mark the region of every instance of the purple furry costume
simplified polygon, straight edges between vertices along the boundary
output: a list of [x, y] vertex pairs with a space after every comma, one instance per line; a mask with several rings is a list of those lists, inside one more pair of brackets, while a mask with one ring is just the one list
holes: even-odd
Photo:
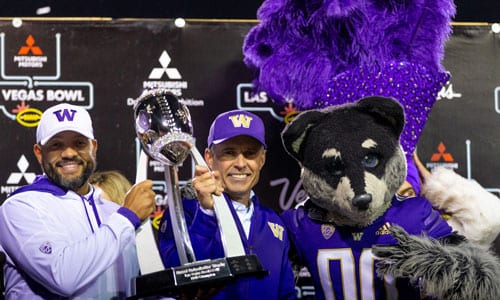
[[297, 110], [305, 110], [352, 102], [367, 96], [377, 95], [394, 98], [404, 105], [407, 122], [401, 137], [409, 166], [413, 164], [411, 157], [438, 93], [450, 77], [441, 64], [444, 53], [444, 45], [451, 32], [450, 21], [456, 10], [452, 0], [432, 1], [428, 0], [406, 1], [300, 1], [269, 0], [263, 3], [258, 12], [259, 24], [253, 28], [246, 37], [243, 49], [246, 64], [258, 72], [254, 84], [258, 90], [263, 90], [278, 104], [293, 103]]

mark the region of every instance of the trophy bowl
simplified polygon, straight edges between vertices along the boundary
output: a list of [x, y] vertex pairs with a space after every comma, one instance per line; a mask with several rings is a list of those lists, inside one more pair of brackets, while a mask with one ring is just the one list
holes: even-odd
[[180, 165], [190, 154], [190, 149], [194, 143], [192, 123], [189, 111], [185, 105], [179, 102], [175, 96], [166, 90], [153, 90], [144, 92], [138, 99], [134, 107], [136, 132], [144, 150], [151, 158], [168, 165]]

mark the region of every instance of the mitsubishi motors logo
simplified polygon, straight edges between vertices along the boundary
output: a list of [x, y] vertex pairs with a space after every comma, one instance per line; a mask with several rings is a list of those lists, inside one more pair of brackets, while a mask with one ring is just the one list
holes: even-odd
[[[31, 172], [27, 172], [29, 167], [29, 163], [25, 156], [22, 154], [17, 163], [18, 172], [12, 172], [9, 176], [7, 180], [5, 185], [0, 186], [0, 193], [2, 197], [7, 196], [21, 186], [26, 184], [30, 184], [36, 179], [36, 174]], [[0, 199], [0, 206], [2, 203], [4, 199]]]
[[431, 169], [438, 166], [443, 166], [450, 169], [458, 169], [458, 163], [456, 163], [452, 154], [448, 152], [444, 143], [440, 142], [437, 148], [437, 152], [433, 153], [430, 159], [432, 161], [427, 163], [426, 162], [426, 167], [430, 169]]
[[[178, 97], [180, 101], [186, 101], [192, 103], [199, 102], [194, 99], [187, 100], [182, 97], [183, 93], [188, 87], [188, 82], [182, 79], [181, 75], [177, 68], [169, 67], [172, 60], [166, 50], [163, 51], [158, 60], [160, 63], [161, 67], [154, 67], [150, 73], [147, 81], [143, 81], [143, 87], [145, 90], [154, 89], [163, 89], [168, 91]], [[199, 105], [204, 105], [200, 100], [201, 104]], [[183, 104], [189, 105], [189, 103], [185, 103]]]
[[170, 68], [168, 67], [171, 61], [171, 59], [167, 52], [167, 51], [164, 50], [161, 55], [159, 59], [160, 65], [161, 63], [161, 68], [154, 68], [151, 72], [149, 76], [149, 79], [154, 79], [158, 80], [162, 78], [163, 74], [167, 75], [169, 79], [182, 79], [182, 78], [179, 72], [176, 68]]
[[27, 37], [26, 42], [26, 46], [21, 46], [18, 52], [18, 55], [27, 55], [31, 52], [32, 55], [34, 55], [38, 56], [43, 55], [43, 51], [42, 50], [39, 46], [35, 46], [35, 40], [31, 34]]
[[43, 68], [45, 63], [47, 63], [47, 56], [44, 56], [43, 53], [42, 48], [36, 45], [35, 39], [30, 33], [25, 41], [25, 45], [21, 46], [18, 51], [17, 56], [14, 56], [14, 62], [17, 63], [18, 68], [30, 68], [39, 69]]
[[22, 178], [24, 178], [28, 184], [32, 183], [37, 175], [35, 173], [27, 172], [26, 172], [29, 166], [29, 163], [24, 155], [22, 155], [18, 161], [17, 166], [19, 170], [19, 172], [12, 172], [7, 180], [7, 184], [14, 185], [16, 185], [20, 183]]
[[433, 162], [436, 162], [442, 160], [443, 160], [446, 162], [452, 162], [454, 161], [453, 157], [450, 153], [446, 153], [446, 146], [441, 142], [438, 146], [437, 151], [438, 149], [438, 152], [433, 154], [431, 158], [432, 163]]

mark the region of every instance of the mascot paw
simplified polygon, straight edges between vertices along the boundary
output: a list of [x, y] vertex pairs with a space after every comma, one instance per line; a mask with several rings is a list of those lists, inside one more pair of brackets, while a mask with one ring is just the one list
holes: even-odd
[[391, 233], [398, 243], [394, 245], [375, 245], [372, 251], [380, 260], [377, 264], [377, 274], [381, 277], [388, 275], [395, 277], [406, 277], [415, 283], [419, 281], [423, 294], [441, 299], [451, 299], [455, 300], [470, 299], [500, 299], [500, 266], [498, 260], [495, 256], [471, 243], [464, 241], [458, 244], [444, 244], [439, 241], [423, 236], [410, 235], [400, 227], [394, 225], [391, 229]]
[[447, 252], [438, 241], [423, 237], [410, 235], [402, 228], [398, 226], [391, 226], [391, 233], [396, 240], [398, 244], [390, 245], [374, 245], [372, 252], [381, 260], [377, 265], [377, 272], [379, 276], [389, 275], [399, 277], [408, 277], [416, 279], [426, 274], [432, 266], [438, 260], [444, 263], [449, 259]]

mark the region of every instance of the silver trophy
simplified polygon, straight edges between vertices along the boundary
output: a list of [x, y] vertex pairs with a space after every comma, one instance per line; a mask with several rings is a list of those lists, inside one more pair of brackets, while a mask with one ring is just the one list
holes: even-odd
[[[221, 235], [225, 254], [225, 258], [197, 261], [191, 243], [184, 215], [178, 177], [178, 168], [190, 154], [197, 165], [207, 166], [203, 158], [196, 147], [189, 110], [172, 94], [166, 90], [151, 90], [143, 93], [138, 99], [134, 107], [135, 117], [135, 129], [144, 151], [151, 158], [165, 165], [165, 178], [167, 186], [167, 202], [176, 246], [181, 266], [140, 276], [135, 281], [135, 297], [140, 297], [156, 295], [169, 296], [174, 296], [186, 289], [195, 286], [209, 286], [215, 282], [224, 282], [240, 276], [263, 276], [267, 274], [255, 255], [246, 255], [241, 239], [228, 204], [223, 196], [214, 195], [214, 210]], [[199, 276], [202, 269], [204, 276]]]

